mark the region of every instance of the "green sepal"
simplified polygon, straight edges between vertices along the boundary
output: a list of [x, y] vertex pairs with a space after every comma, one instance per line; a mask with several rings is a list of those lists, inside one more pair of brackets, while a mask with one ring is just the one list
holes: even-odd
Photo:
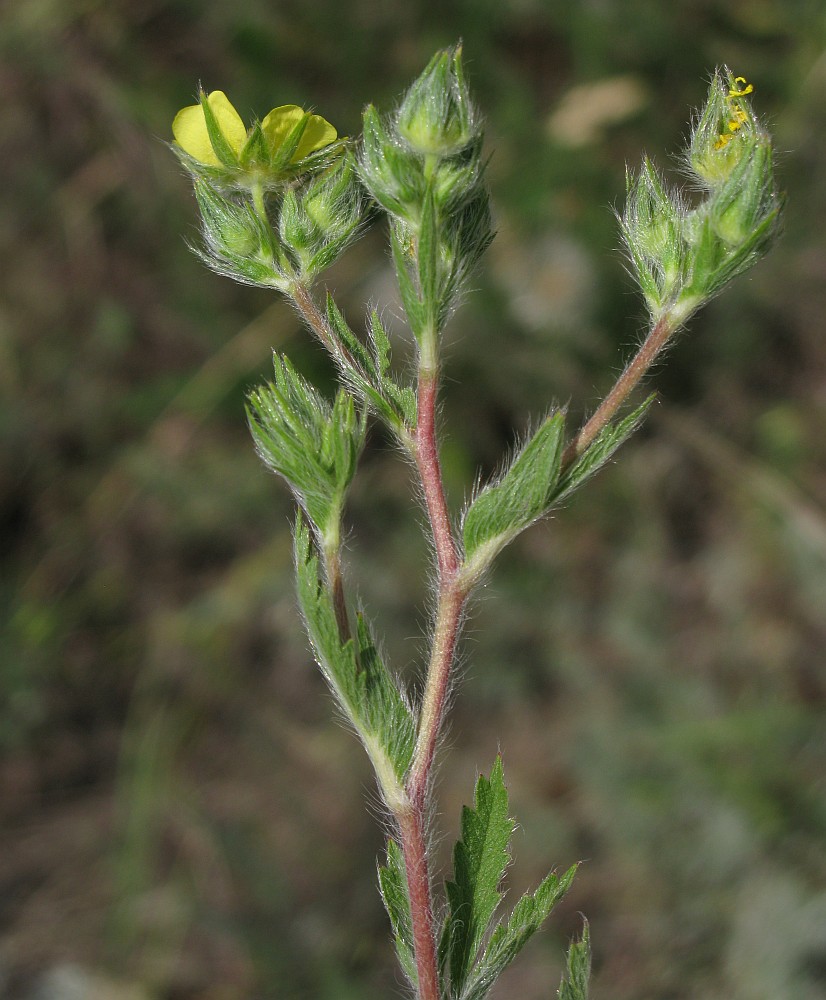
[[269, 146], [262, 130], [260, 122], [256, 121], [251, 128], [246, 142], [241, 151], [239, 159], [241, 167], [245, 168], [252, 164], [267, 164], [270, 156]]
[[524, 895], [516, 905], [507, 921], [497, 925], [461, 996], [461, 1000], [482, 1000], [502, 973], [539, 929], [555, 906], [568, 891], [579, 867], [574, 864], [561, 877], [552, 872], [540, 884], [534, 893]]
[[238, 157], [224, 136], [208, 100], [208, 94], [202, 89], [199, 94], [199, 101], [203, 111], [208, 135], [214, 152], [223, 165], [230, 168], [237, 168], [239, 164]]
[[285, 289], [290, 281], [289, 264], [285, 259], [271, 228], [261, 219], [248, 199], [225, 194], [204, 177], [195, 177], [194, 190], [201, 214], [203, 247], [193, 247], [194, 252], [213, 270], [242, 283], [264, 287]]
[[566, 970], [558, 991], [559, 1000], [588, 1000], [591, 965], [591, 956], [589, 924], [585, 920], [582, 936], [579, 941], [572, 941], [567, 952]]
[[413, 225], [418, 225], [421, 202], [426, 185], [422, 157], [409, 150], [400, 137], [394, 123], [380, 115], [373, 105], [368, 105], [363, 114], [363, 131], [359, 169], [365, 186], [371, 195], [388, 213]]
[[320, 236], [318, 228], [303, 210], [295, 190], [289, 188], [284, 194], [281, 204], [278, 223], [279, 235], [283, 246], [294, 255], [297, 261], [301, 261], [306, 257], [307, 251], [315, 248], [320, 243]]
[[309, 112], [304, 112], [302, 116], [296, 123], [279, 146], [273, 151], [270, 163], [271, 169], [276, 172], [285, 171], [293, 165], [292, 161], [310, 118]]
[[487, 566], [499, 551], [523, 530], [548, 511], [556, 495], [564, 443], [564, 412], [558, 411], [548, 417], [518, 454], [500, 479], [482, 490], [471, 504], [463, 519], [463, 541], [467, 561], [478, 561], [480, 570]]
[[373, 764], [381, 791], [390, 808], [398, 808], [404, 796], [404, 778], [412, 759], [416, 736], [416, 720], [390, 673], [382, 662], [364, 617], [359, 614], [356, 638], [341, 642], [332, 596], [320, 577], [319, 560], [306, 522], [299, 516], [295, 526], [295, 562], [299, 603], [316, 660], [342, 711], [361, 739]]
[[391, 839], [387, 845], [387, 864], [379, 868], [379, 883], [381, 895], [392, 926], [397, 954], [402, 970], [414, 989], [418, 980], [416, 967], [410, 903], [403, 853], [398, 843]]
[[560, 478], [557, 490], [553, 498], [553, 503], [557, 504], [565, 499], [610, 460], [617, 450], [640, 426], [648, 410], [656, 398], [656, 393], [651, 393], [640, 406], [616, 423], [610, 424], [603, 429], [582, 455], [573, 462]]
[[454, 849], [454, 880], [446, 884], [449, 907], [440, 944], [440, 964], [445, 978], [449, 980], [449, 996], [454, 1000], [463, 997], [465, 985], [471, 974], [478, 951], [502, 896], [499, 887], [510, 859], [508, 845], [516, 824], [508, 815], [508, 797], [504, 782], [502, 759], [498, 755], [488, 780], [481, 774], [477, 782], [473, 808], [464, 807], [462, 811], [461, 836]]

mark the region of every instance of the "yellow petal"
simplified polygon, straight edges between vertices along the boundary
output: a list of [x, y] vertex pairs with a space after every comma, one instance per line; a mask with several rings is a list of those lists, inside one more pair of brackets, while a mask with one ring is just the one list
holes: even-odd
[[212, 91], [208, 97], [208, 102], [218, 123], [222, 134], [231, 148], [236, 154], [240, 154], [247, 137], [247, 130], [241, 117], [222, 91]]
[[261, 126], [269, 144], [271, 151], [275, 152], [284, 142], [290, 132], [303, 117], [304, 111], [296, 105], [286, 105], [271, 110], [261, 122]]
[[[176, 116], [171, 127], [175, 140], [182, 149], [195, 159], [207, 165], [220, 166], [221, 164], [212, 147], [202, 107], [198, 104], [182, 109]], [[240, 153], [246, 140], [247, 131], [242, 120], [233, 106], [222, 91], [214, 91], [208, 95], [207, 100], [219, 126], [221, 132], [228, 144], [236, 153]]]
[[[276, 151], [285, 141], [290, 132], [306, 113], [297, 105], [287, 105], [272, 110], [264, 119], [261, 124], [272, 151]], [[310, 115], [297, 148], [292, 158], [293, 163], [330, 144], [337, 138], [337, 130], [321, 116]]]
[[294, 156], [292, 160], [299, 160], [329, 145], [337, 139], [337, 130], [321, 116], [311, 115], [308, 121]]
[[175, 140], [184, 151], [200, 162], [211, 165], [220, 165], [220, 161], [215, 155], [210, 142], [203, 111], [200, 105], [193, 105], [185, 108], [178, 112], [172, 124], [172, 130]]

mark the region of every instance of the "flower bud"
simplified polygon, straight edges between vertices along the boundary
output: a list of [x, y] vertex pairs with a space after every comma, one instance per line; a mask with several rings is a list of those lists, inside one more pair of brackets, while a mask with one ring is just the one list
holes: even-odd
[[285, 192], [281, 205], [278, 230], [280, 238], [303, 278], [310, 279], [327, 267], [342, 253], [358, 233], [363, 217], [363, 199], [351, 158], [347, 157], [305, 186]]
[[743, 242], [762, 222], [765, 216], [777, 208], [775, 194], [771, 145], [767, 137], [761, 136], [732, 172], [726, 182], [712, 197], [712, 219], [716, 233], [728, 245], [735, 246]]
[[418, 222], [427, 182], [424, 174], [422, 158], [405, 147], [392, 128], [392, 124], [381, 117], [373, 106], [369, 105], [364, 111], [362, 147], [359, 168], [363, 182], [374, 199], [389, 212], [411, 224]]
[[425, 155], [450, 156], [464, 149], [479, 133], [478, 116], [470, 98], [461, 62], [461, 47], [436, 53], [424, 71], [407, 92], [398, 111], [397, 122], [399, 132], [414, 151]]
[[686, 269], [686, 247], [683, 230], [684, 211], [678, 197], [669, 193], [650, 161], [646, 157], [638, 177], [628, 177], [628, 190], [626, 210], [621, 221], [624, 234], [641, 287], [649, 306], [655, 310], [672, 299], [678, 290]]
[[276, 260], [272, 233], [246, 199], [225, 195], [203, 179], [196, 179], [195, 192], [201, 214], [204, 247], [200, 254], [207, 264], [218, 272], [248, 284], [282, 287], [286, 276]]

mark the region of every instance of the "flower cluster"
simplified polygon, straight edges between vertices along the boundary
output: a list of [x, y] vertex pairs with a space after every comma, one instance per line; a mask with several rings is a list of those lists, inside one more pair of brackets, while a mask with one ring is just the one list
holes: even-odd
[[471, 99], [463, 71], [461, 46], [437, 53], [419, 78], [412, 85], [393, 114], [382, 116], [370, 105], [363, 114], [364, 129], [359, 167], [366, 189], [390, 217], [394, 261], [406, 310], [419, 345], [430, 352], [435, 331], [442, 326], [464, 280], [492, 239], [488, 192], [485, 185], [482, 152], [483, 133], [480, 117]]
[[199, 103], [180, 110], [172, 124], [175, 151], [192, 176], [201, 213], [204, 245], [201, 255], [213, 269], [244, 282], [287, 290], [293, 282], [311, 280], [335, 259], [356, 235], [362, 218], [362, 200], [351, 153], [328, 120], [294, 105], [279, 106], [248, 128], [223, 91], [200, 92]]
[[651, 314], [656, 319], [666, 315], [679, 324], [724, 286], [731, 278], [749, 267], [763, 254], [777, 230], [782, 204], [774, 182], [772, 139], [755, 114], [748, 99], [754, 86], [724, 68], [713, 76], [707, 101], [692, 129], [686, 159], [692, 178], [703, 193], [699, 203], [692, 207], [682, 193], [669, 191], [648, 159], [638, 175], [629, 177], [627, 207], [621, 221], [631, 260]]

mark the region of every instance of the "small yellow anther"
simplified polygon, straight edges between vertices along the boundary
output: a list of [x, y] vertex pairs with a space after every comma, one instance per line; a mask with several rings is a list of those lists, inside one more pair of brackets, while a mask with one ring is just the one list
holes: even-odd
[[714, 147], [718, 150], [723, 149], [749, 118], [748, 112], [741, 106], [736, 103], [736, 99], [741, 98], [753, 92], [754, 86], [748, 83], [745, 77], [739, 76], [734, 78], [733, 85], [729, 90], [726, 98], [732, 116], [726, 125], [728, 132], [719, 135]]
[[729, 90], [728, 98], [745, 96], [753, 92], [754, 86], [748, 83], [745, 77], [739, 76], [734, 79], [734, 87]]

